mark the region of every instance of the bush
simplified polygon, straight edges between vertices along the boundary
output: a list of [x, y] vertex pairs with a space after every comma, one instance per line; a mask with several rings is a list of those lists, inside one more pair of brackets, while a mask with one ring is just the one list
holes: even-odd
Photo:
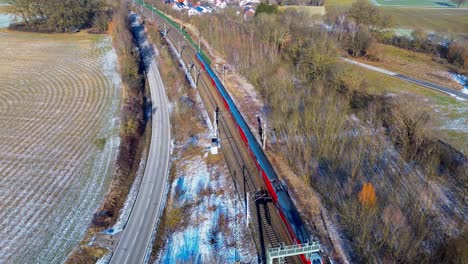
[[353, 57], [365, 56], [375, 41], [372, 35], [369, 31], [367, 27], [358, 25], [351, 29], [348, 35], [348, 39], [347, 44], [348, 51]]
[[261, 13], [272, 14], [277, 14], [278, 12], [278, 6], [276, 5], [272, 5], [264, 3], [260, 3], [257, 7], [256, 9], [255, 16], [257, 16], [261, 14]]

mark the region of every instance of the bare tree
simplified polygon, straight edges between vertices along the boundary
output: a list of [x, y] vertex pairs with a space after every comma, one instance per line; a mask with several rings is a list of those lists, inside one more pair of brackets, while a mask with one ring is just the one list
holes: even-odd
[[450, 0], [455, 4], [456, 4], [458, 8], [467, 1], [465, 0]]

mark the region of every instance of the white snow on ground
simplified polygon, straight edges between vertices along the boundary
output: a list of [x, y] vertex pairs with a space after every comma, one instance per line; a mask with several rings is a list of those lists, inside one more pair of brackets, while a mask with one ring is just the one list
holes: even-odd
[[116, 63], [118, 58], [117, 59], [117, 54], [112, 46], [112, 39], [108, 37], [103, 39], [97, 46], [98, 49], [103, 49], [108, 51], [100, 58], [103, 66], [102, 69], [103, 72], [109, 80], [111, 80], [114, 87], [120, 87], [121, 81], [121, 77], [117, 69], [118, 64]]
[[120, 210], [119, 214], [119, 219], [113, 227], [109, 229], [104, 231], [105, 234], [113, 235], [122, 231], [126, 224], [131, 213], [134, 204], [137, 197], [140, 186], [146, 165], [146, 152], [142, 157], [139, 166], [134, 182], [127, 196], [127, 198], [122, 209]]
[[97, 264], [105, 264], [109, 263], [112, 256], [113, 255], [109, 253], [109, 254], [106, 255], [99, 259], [96, 263]]
[[[174, 181], [171, 186], [171, 198], [175, 207], [180, 207], [191, 205], [190, 212], [186, 214], [189, 218], [183, 221], [189, 225], [169, 235], [167, 242], [156, 263], [234, 263], [237, 255], [242, 262], [249, 262], [256, 257], [253, 243], [242, 235], [248, 233], [245, 223], [245, 216], [241, 204], [236, 202], [234, 192], [228, 173], [225, 169], [219, 173], [214, 169], [208, 167], [201, 155], [183, 161], [177, 166], [184, 170]], [[221, 221], [227, 221], [227, 229], [220, 229]], [[239, 236], [238, 246], [237, 250], [235, 239], [236, 229]]]
[[468, 94], [468, 76], [460, 75], [462, 74], [451, 73], [450, 76], [457, 82], [463, 86], [463, 89], [460, 91], [466, 94]]

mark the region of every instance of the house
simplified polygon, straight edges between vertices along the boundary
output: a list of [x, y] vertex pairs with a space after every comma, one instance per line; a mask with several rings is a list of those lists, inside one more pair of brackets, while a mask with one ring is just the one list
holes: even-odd
[[185, 7], [185, 4], [182, 2], [174, 2], [173, 6], [171, 7], [174, 9], [178, 11], [182, 11]]
[[227, 5], [225, 1], [217, 1], [215, 5], [217, 7], [222, 9], [226, 8]]
[[243, 0], [239, 2], [239, 6], [241, 7], [246, 6], [251, 6], [251, 5], [260, 3], [260, 1], [258, 0]]
[[201, 15], [201, 14], [196, 8], [196, 7], [194, 8], [190, 8], [188, 11], [188, 15], [190, 16], [197, 15]]
[[198, 6], [194, 8], [196, 9], [195, 10], [199, 12], [200, 14], [205, 13], [206, 13], [206, 11], [202, 6]]
[[202, 12], [205, 13], [212, 13], [213, 9], [211, 7], [207, 6], [201, 6], [203, 10]]

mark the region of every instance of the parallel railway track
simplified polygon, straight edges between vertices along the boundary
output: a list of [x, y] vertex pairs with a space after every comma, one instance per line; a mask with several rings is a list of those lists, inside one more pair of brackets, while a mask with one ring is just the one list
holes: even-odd
[[[224, 156], [232, 177], [239, 200], [243, 202], [247, 192], [250, 197], [249, 203], [259, 209], [250, 207], [251, 221], [253, 225], [251, 226], [254, 233], [254, 240], [259, 254], [260, 260], [265, 258], [266, 247], [269, 245], [277, 246], [280, 241], [288, 244], [292, 243], [285, 226], [281, 220], [275, 205], [271, 202], [255, 204], [253, 200], [253, 194], [259, 190], [265, 190], [266, 186], [261, 177], [261, 174], [243, 142], [238, 132], [235, 124], [229, 113], [221, 111], [219, 118], [219, 126], [222, 150]], [[223, 110], [223, 102], [206, 73], [200, 73], [197, 89], [208, 113], [213, 113], [217, 107]], [[154, 15], [155, 21], [162, 29], [165, 22], [167, 28], [170, 28], [166, 37], [170, 39], [172, 43], [187, 43], [181, 55], [182, 59], [188, 67], [194, 64], [199, 68], [200, 66], [196, 58], [196, 51], [186, 40], [180, 32], [160, 18]], [[288, 263], [300, 263], [299, 257], [289, 260]], [[151, 18], [151, 11], [144, 9], [144, 13], [147, 18]]]

